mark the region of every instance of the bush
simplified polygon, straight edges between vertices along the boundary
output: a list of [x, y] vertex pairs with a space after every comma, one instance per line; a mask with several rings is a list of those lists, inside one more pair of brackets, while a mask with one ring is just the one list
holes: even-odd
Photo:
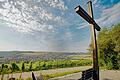
[[12, 64], [12, 70], [13, 72], [20, 71], [20, 70], [16, 63], [12, 63], [11, 66]]
[[120, 24], [116, 25], [112, 28], [110, 29], [104, 29], [99, 33], [98, 38], [98, 45], [99, 57], [100, 65], [106, 67], [108, 69], [119, 69], [119, 62], [120, 58], [118, 57], [120, 52], [120, 36], [119, 38], [120, 32]]
[[[33, 71], [44, 70], [50, 69], [61, 68], [71, 67], [84, 66], [91, 66], [92, 64], [92, 60], [90, 59], [82, 59], [78, 60], [56, 60], [42, 61], [31, 62], [31, 61], [28, 63], [23, 62], [19, 63], [15, 64], [17, 63], [12, 63], [11, 65], [7, 64], [2, 64], [0, 68], [0, 72], [1, 70], [0, 74], [3, 74], [17, 72], [22, 72], [20, 71], [24, 72], [27, 71], [31, 71], [35, 70]], [[19, 68], [18, 66], [19, 64]]]

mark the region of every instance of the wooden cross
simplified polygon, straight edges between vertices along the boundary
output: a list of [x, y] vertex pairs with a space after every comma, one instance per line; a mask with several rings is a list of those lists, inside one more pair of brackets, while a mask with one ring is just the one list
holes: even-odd
[[78, 14], [90, 24], [91, 32], [92, 32], [91, 37], [92, 35], [93, 50], [93, 80], [99, 80], [99, 72], [98, 59], [97, 45], [96, 35], [95, 28], [97, 31], [101, 31], [99, 30], [101, 29], [98, 25], [94, 20], [93, 15], [92, 4], [91, 0], [89, 0], [88, 3], [88, 14], [80, 5], [75, 8], [76, 13]]

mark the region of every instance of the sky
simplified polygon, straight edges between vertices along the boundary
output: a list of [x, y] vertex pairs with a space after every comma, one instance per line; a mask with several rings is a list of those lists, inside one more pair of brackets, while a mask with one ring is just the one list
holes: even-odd
[[[54, 51], [75, 52], [86, 52], [89, 46], [91, 38], [90, 33], [91, 35], [89, 24], [77, 14], [75, 12], [74, 8], [79, 5], [81, 6], [87, 11], [88, 6], [87, 4], [88, 0], [0, 0], [0, 51], [20, 51], [24, 50], [29, 51]], [[92, 0], [93, 6], [94, 18], [95, 20], [101, 28], [107, 27], [111, 27], [116, 24], [120, 22], [120, 0]]]

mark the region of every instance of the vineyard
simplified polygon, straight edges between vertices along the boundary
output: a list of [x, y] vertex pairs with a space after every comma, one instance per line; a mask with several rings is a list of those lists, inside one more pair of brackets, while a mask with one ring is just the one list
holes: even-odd
[[[52, 52], [54, 53], [48, 52], [49, 53], [37, 52], [1, 52], [1, 57], [0, 70], [0, 74], [1, 80], [4, 80], [4, 78], [8, 79], [7, 76], [9, 76], [9, 78], [14, 77], [15, 74], [19, 74], [17, 78], [17, 79], [21, 79], [19, 80], [26, 78], [24, 79], [31, 80], [31, 76], [27, 76], [23, 78], [20, 77], [24, 75], [24, 73], [26, 73], [30, 75], [32, 70], [32, 72], [39, 71], [44, 71], [60, 69], [68, 68], [87, 66], [91, 66], [92, 64], [92, 59], [91, 55], [78, 53], [59, 53], [58, 55], [56, 51], [56, 53]], [[43, 75], [45, 79], [46, 80], [50, 78], [58, 77], [59, 76], [63, 76], [69, 74], [80, 72], [81, 72], [81, 69], [77, 69], [77, 68], [73, 70], [72, 69], [70, 70], [68, 69], [67, 71], [65, 70], [59, 73], [60, 72], [54, 73], [47, 74], [49, 73], [47, 73], [43, 74]]]
[[81, 59], [79, 60], [55, 60], [43, 61], [39, 61], [31, 62], [33, 61], [25, 62], [19, 62], [21, 63], [12, 62], [8, 64], [1, 64], [0, 69], [0, 74], [5, 74], [19, 72], [26, 72], [31, 71], [46, 70], [50, 69], [63, 68], [71, 67], [84, 66], [90, 66], [92, 64], [92, 60], [88, 59]]

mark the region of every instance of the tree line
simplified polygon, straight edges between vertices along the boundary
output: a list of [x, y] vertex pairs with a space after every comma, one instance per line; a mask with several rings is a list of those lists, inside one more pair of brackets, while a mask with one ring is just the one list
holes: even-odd
[[[102, 29], [102, 31], [100, 31], [97, 37], [98, 50], [99, 56], [99, 62], [100, 66], [105, 67], [107, 69], [120, 69], [120, 24], [116, 24], [118, 25], [115, 25], [112, 27]], [[90, 48], [89, 50], [92, 51], [92, 45], [91, 43]]]

